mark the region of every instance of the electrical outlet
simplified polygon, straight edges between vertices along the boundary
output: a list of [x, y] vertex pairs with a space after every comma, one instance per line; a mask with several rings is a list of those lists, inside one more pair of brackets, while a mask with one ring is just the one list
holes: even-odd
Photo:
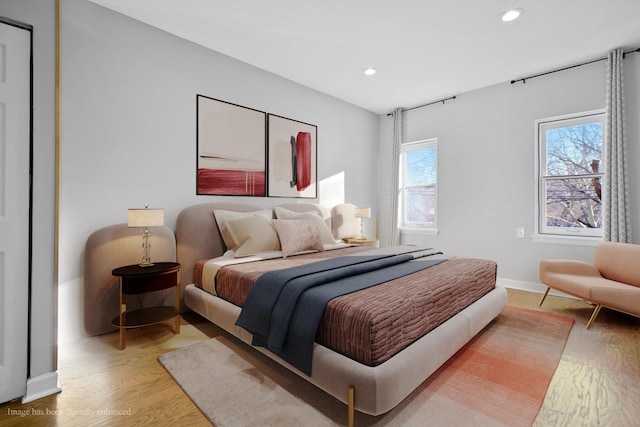
[[516, 237], [519, 238], [525, 238], [525, 229], [522, 227], [517, 227], [516, 230]]

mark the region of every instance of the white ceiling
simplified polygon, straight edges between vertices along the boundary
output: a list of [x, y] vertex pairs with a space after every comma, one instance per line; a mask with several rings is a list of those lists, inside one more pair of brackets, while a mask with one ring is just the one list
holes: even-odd
[[[224, 54], [379, 114], [387, 113], [397, 107], [410, 107], [502, 82], [606, 56], [611, 49], [621, 47], [628, 49], [640, 47], [640, 0], [324, 0], [318, 1], [290, 0], [89, 0], [96, 3]], [[500, 14], [511, 7], [523, 8], [524, 14], [516, 22], [502, 23]], [[363, 69], [374, 66], [379, 72], [373, 77], [364, 76]]]

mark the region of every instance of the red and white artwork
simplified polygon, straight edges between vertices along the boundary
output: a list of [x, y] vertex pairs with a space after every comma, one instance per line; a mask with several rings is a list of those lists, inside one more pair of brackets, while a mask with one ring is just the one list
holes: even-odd
[[272, 197], [292, 197], [317, 198], [317, 126], [274, 115], [268, 114], [268, 195]]
[[204, 96], [197, 95], [197, 187], [196, 194], [204, 195], [266, 196], [266, 113]]

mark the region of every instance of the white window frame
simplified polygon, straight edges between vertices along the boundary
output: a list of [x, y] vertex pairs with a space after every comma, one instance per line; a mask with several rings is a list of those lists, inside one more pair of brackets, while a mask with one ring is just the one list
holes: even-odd
[[[430, 138], [401, 144], [400, 148], [399, 175], [400, 173], [399, 204], [399, 224], [401, 232], [408, 232], [420, 234], [437, 234], [438, 198], [437, 186], [438, 182], [438, 155], [437, 138]], [[406, 152], [431, 147], [435, 148], [436, 153], [435, 164], [435, 183], [429, 186], [434, 187], [434, 222], [422, 223], [406, 223], [404, 215], [404, 193], [405, 187], [404, 183], [407, 182], [405, 162]]]
[[[535, 226], [534, 241], [552, 243], [594, 245], [602, 240], [602, 228], [597, 229], [550, 227], [545, 224], [546, 188], [546, 182], [548, 178], [543, 175], [546, 170], [546, 148], [545, 131], [550, 128], [563, 127], [601, 121], [603, 125], [603, 153], [602, 160], [604, 160], [604, 138], [606, 134], [606, 109], [589, 111], [535, 120]], [[591, 175], [583, 175], [587, 177], [598, 175], [604, 180], [606, 173], [604, 169], [604, 161], [602, 161], [600, 173]]]

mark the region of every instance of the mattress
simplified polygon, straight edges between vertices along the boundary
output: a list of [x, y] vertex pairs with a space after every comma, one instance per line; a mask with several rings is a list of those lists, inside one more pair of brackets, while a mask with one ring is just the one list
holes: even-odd
[[[460, 257], [454, 257], [441, 263], [416, 273], [331, 300], [327, 306], [317, 332], [315, 342], [368, 366], [378, 366], [495, 288], [497, 265], [493, 261]], [[215, 280], [215, 294], [241, 308], [251, 287], [260, 275], [273, 269], [284, 268], [305, 264], [329, 257], [353, 254], [365, 250], [360, 247], [355, 247], [288, 257], [228, 265], [218, 269]]]

